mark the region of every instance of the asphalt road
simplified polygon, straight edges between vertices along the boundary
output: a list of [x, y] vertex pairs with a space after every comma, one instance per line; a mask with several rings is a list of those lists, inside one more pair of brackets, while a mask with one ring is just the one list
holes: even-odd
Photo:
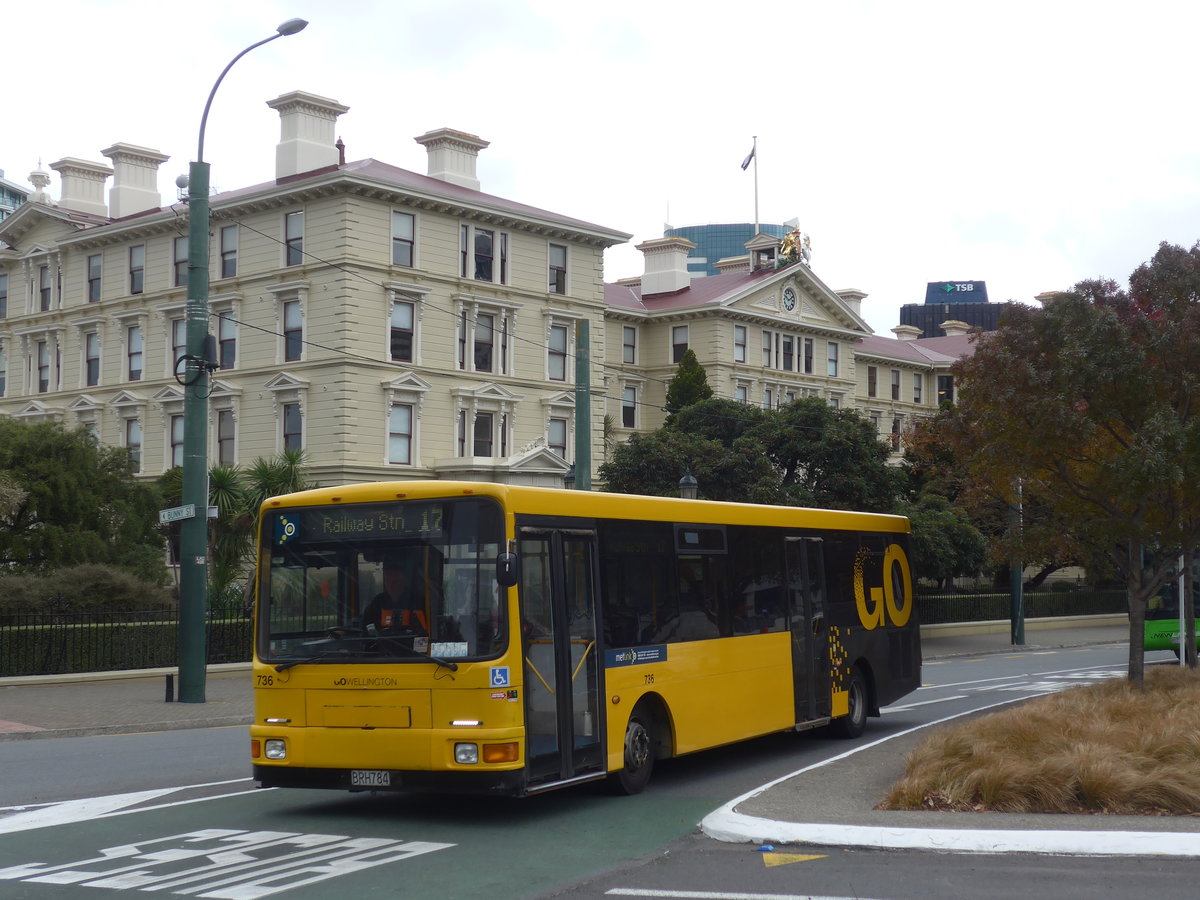
[[[247, 778], [244, 729], [232, 728], [0, 743], [0, 896], [7, 898], [95, 898], [97, 886], [136, 897], [140, 892], [248, 900], [282, 893], [290, 898], [377, 896], [416, 898], [518, 898], [638, 896], [783, 900], [802, 896], [908, 898], [1143, 896], [1193, 897], [1195, 860], [1105, 860], [1050, 857], [955, 855], [788, 844], [765, 853], [752, 845], [717, 842], [697, 832], [696, 824], [731, 798], [845, 751], [849, 744], [812, 735], [779, 735], [674, 760], [659, 766], [645, 795], [614, 798], [591, 786], [519, 801], [257, 790]], [[870, 724], [866, 741], [972, 708], [1021, 699], [1048, 688], [1122, 672], [1123, 647], [1099, 647], [940, 661], [925, 668], [927, 687]], [[859, 770], [851, 786], [813, 777], [836, 796], [887, 772]], [[793, 808], [786, 815], [803, 820], [805, 810]]]

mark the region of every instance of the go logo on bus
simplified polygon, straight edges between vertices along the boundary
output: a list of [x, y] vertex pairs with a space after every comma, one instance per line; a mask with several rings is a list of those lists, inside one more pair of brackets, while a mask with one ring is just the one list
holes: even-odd
[[[883, 555], [881, 570], [882, 587], [871, 586], [868, 597], [865, 584], [865, 569], [869, 553], [865, 548], [859, 551], [854, 564], [854, 593], [859, 619], [864, 628], [871, 630], [887, 624], [889, 619], [894, 626], [906, 625], [911, 616], [914, 600], [911, 570], [905, 551], [899, 544], [889, 544]], [[893, 568], [898, 567], [898, 574]]]

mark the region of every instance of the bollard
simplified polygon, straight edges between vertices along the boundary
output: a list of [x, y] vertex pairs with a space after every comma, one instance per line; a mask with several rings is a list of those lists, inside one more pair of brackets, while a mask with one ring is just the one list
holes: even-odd
[[165, 702], [174, 702], [174, 674], [168, 673], [165, 677]]

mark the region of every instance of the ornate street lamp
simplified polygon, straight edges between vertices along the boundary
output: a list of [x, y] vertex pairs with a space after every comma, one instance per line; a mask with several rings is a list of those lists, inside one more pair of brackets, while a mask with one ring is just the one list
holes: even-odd
[[698, 495], [698, 481], [689, 471], [685, 471], [685, 475], [679, 480], [679, 487], [680, 497], [684, 499], [697, 499]]

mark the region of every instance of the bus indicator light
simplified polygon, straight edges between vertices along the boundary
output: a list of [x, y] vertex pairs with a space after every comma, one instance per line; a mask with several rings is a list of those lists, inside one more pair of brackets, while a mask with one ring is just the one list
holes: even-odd
[[495, 763], [516, 762], [519, 758], [519, 746], [515, 741], [498, 744], [484, 744], [483, 749], [483, 759], [485, 763]]

